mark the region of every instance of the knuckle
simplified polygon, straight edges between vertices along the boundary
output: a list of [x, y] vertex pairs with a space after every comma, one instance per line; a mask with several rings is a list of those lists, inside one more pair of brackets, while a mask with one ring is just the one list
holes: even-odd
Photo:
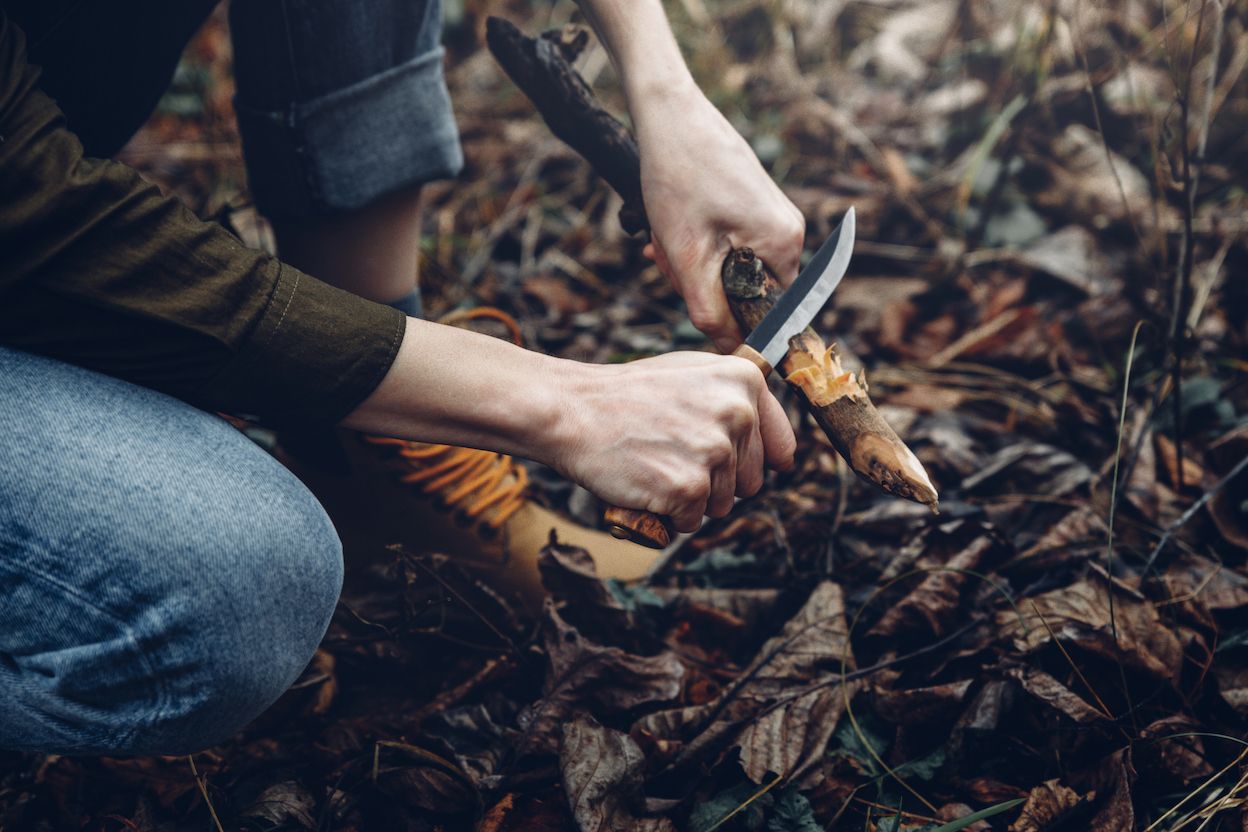
[[[747, 400], [739, 399], [733, 399], [723, 405], [720, 415], [721, 422], [728, 428], [732, 435], [736, 436], [752, 428], [756, 420], [756, 411]], [[756, 376], [760, 375], [756, 370], [752, 373]]]
[[757, 385], [762, 379], [762, 375], [754, 365], [746, 359], [740, 358], [739, 360], [732, 363], [732, 372], [735, 380], [741, 383], [748, 389], [755, 389]]
[[702, 307], [689, 307], [689, 317], [690, 321], [698, 330], [708, 334], [719, 334], [722, 329], [722, 324], [717, 315], [711, 310], [706, 309]]
[[685, 505], [705, 501], [709, 493], [709, 484], [705, 476], [697, 475], [689, 475], [676, 478], [671, 488], [672, 494], [678, 504]]

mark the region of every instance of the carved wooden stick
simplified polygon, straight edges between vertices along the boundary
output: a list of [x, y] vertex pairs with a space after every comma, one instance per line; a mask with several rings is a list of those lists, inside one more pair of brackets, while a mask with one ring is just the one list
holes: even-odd
[[[783, 373], [786, 381], [803, 397], [811, 414], [852, 469], [887, 492], [936, 508], [938, 496], [919, 460], [898, 437], [868, 398], [865, 372], [845, 372], [833, 346], [828, 346], [809, 326], [790, 339], [788, 351], [777, 370]], [[722, 266], [722, 281], [730, 307], [743, 333], [753, 330], [782, 295], [783, 287], [750, 248], [733, 249]]]
[[[535, 105], [554, 133], [586, 159], [626, 201], [619, 219], [628, 233], [649, 229], [641, 196], [639, 151], [629, 131], [601, 107], [592, 91], [570, 63], [587, 42], [585, 30], [567, 29], [530, 39], [507, 21], [492, 16], [487, 22], [487, 44], [505, 71]], [[865, 375], [844, 372], [835, 352], [809, 326], [790, 341], [790, 350], [778, 368], [803, 398], [818, 424], [854, 471], [886, 491], [936, 508], [938, 496], [920, 462], [881, 416], [868, 397]], [[745, 333], [753, 329], [775, 303], [783, 288], [749, 248], [730, 251], [721, 271], [731, 311]], [[612, 507], [606, 515], [614, 533], [651, 546], [666, 546], [670, 523], [647, 512]]]

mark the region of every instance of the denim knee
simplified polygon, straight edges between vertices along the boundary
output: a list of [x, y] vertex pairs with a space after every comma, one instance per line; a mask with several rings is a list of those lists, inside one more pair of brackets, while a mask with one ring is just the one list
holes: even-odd
[[306, 491], [306, 504], [261, 512], [242, 523], [235, 522], [201, 542], [205, 549], [247, 551], [249, 558], [210, 572], [193, 568], [183, 578], [200, 590], [167, 619], [157, 637], [169, 644], [153, 670], [164, 686], [160, 707], [148, 724], [135, 731], [124, 752], [139, 754], [175, 754], [192, 752], [224, 740], [256, 718], [289, 688], [310, 662], [334, 611], [343, 580], [342, 546], [321, 506]]
[[313, 655], [334, 610], [342, 579], [341, 547], [333, 526], [316, 499], [283, 466], [222, 420], [163, 395], [80, 369], [0, 347], [0, 375], [7, 385], [0, 407], [0, 551], [0, 747], [56, 753], [142, 754], [187, 752], [218, 742], [259, 714], [297, 678]]

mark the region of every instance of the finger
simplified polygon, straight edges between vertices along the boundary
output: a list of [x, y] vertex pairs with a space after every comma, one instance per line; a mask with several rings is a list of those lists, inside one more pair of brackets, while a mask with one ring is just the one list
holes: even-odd
[[665, 249], [656, 237], [647, 246], [661, 272], [671, 280], [673, 276], [672, 268]]
[[648, 243], [643, 248], [642, 253], [644, 257], [653, 261], [657, 259], [657, 256], [654, 243]]
[[706, 513], [707, 503], [711, 487], [709, 478], [677, 495], [678, 501], [677, 507], [669, 514], [677, 531], [684, 533], [694, 532], [700, 527], [702, 520]]
[[762, 438], [757, 423], [744, 434], [737, 454], [736, 497], [747, 498], [753, 496], [761, 489], [764, 479], [763, 467], [765, 456]]
[[735, 446], [724, 462], [711, 471], [711, 493], [706, 508], [707, 515], [714, 518], [719, 518], [727, 515], [733, 507], [737, 478], [737, 454]]
[[796, 442], [792, 427], [782, 406], [764, 385], [759, 400], [759, 428], [767, 465], [776, 470], [786, 471], [793, 466]]
[[730, 353], [743, 340], [736, 322], [733, 318], [721, 285], [717, 279], [712, 283], [700, 283], [695, 286], [687, 288], [685, 299], [690, 319], [694, 326], [708, 336], [722, 353]]

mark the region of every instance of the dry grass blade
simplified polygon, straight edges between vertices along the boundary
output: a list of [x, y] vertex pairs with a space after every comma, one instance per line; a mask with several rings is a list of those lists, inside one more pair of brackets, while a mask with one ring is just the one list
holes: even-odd
[[224, 829], [206, 787], [206, 781], [198, 772], [194, 759], [194, 755], [186, 755], [196, 784], [204, 801], [217, 832], [224, 832]]
[[1116, 722], [1117, 718], [1106, 704], [1068, 652], [1037, 605], [1033, 601], [1031, 605], [1034, 612], [1041, 621], [1052, 641], [1062, 654], [1073, 671], [1094, 698], [1100, 710], [1105, 717]]
[[706, 830], [706, 832], [714, 832], [742, 811], [746, 809], [757, 800], [767, 793], [783, 779], [778, 775], [754, 793], [746, 800], [735, 808], [719, 819]]
[[[1111, 490], [1109, 515], [1107, 521], [1108, 534], [1106, 549], [1106, 572], [1110, 579], [1106, 582], [1111, 629], [1115, 644], [1119, 643], [1119, 637], [1112, 580], [1114, 573], [1113, 545], [1114, 541], [1114, 528], [1119, 496], [1119, 474], [1131, 377], [1139, 334], [1146, 322], [1140, 320], [1134, 327], [1127, 354], [1121, 395]], [[1115, 655], [1123, 692], [1132, 721], [1134, 733], [1138, 735], [1139, 727], [1136, 721], [1136, 713], [1123, 665], [1120, 658]]]
[[1225, 774], [1243, 761], [1248, 758], [1248, 748], [1245, 748], [1238, 756], [1220, 770], [1203, 782], [1143, 830], [1146, 832], [1152, 832], [1159, 827], [1162, 822], [1171, 815], [1175, 813], [1183, 806], [1192, 800], [1206, 788], [1215, 782]]

